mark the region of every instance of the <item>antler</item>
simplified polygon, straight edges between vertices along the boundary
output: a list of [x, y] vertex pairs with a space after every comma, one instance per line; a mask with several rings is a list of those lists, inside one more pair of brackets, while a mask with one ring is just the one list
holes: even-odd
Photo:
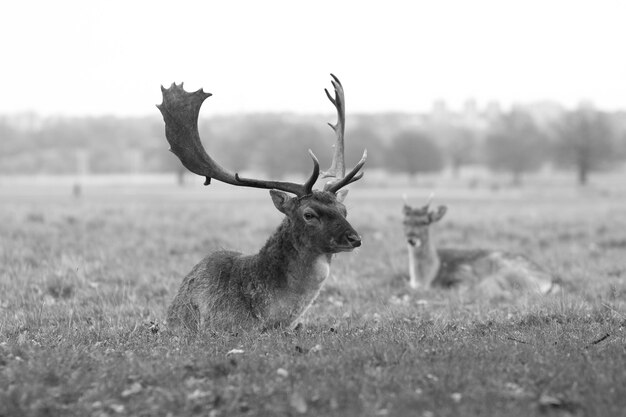
[[333, 79], [331, 82], [334, 88], [335, 94], [335, 99], [330, 94], [328, 89], [324, 89], [327, 97], [335, 107], [337, 111], [337, 122], [334, 126], [332, 123], [327, 123], [334, 131], [336, 135], [336, 142], [334, 146], [334, 152], [330, 168], [326, 171], [322, 173], [322, 178], [330, 177], [341, 178], [345, 177], [344, 144], [345, 120], [345, 99], [343, 87], [337, 77], [332, 74], [330, 74]]
[[199, 111], [204, 100], [213, 94], [205, 93], [202, 88], [192, 93], [186, 92], [183, 88], [183, 82], [179, 85], [173, 84], [167, 89], [161, 86], [163, 101], [157, 108], [161, 111], [165, 122], [165, 130], [166, 138], [170, 145], [170, 151], [174, 153], [188, 170], [198, 175], [206, 177], [205, 185], [209, 185], [212, 178], [233, 185], [269, 189], [276, 189], [292, 193], [300, 197], [311, 193], [313, 186], [319, 177], [319, 162], [311, 150], [309, 152], [314, 164], [313, 172], [305, 184], [242, 178], [237, 173], [233, 174], [222, 167], [208, 155], [201, 142], [198, 130], [198, 119]]
[[332, 74], [330, 74], [333, 79], [331, 82], [334, 88], [335, 94], [335, 99], [331, 96], [326, 88], [325, 93], [337, 111], [337, 123], [334, 125], [329, 122], [329, 126], [335, 131], [336, 137], [336, 142], [334, 146], [334, 152], [330, 168], [322, 174], [322, 177], [333, 177], [336, 179], [330, 181], [324, 186], [324, 190], [335, 193], [341, 188], [362, 178], [363, 172], [359, 173], [367, 158], [367, 150], [365, 150], [361, 159], [353, 169], [346, 176], [345, 171], [344, 143], [345, 121], [345, 98], [343, 88], [338, 78]]
[[433, 199], [435, 194], [433, 193], [435, 192], [431, 192], [425, 205], [425, 207], [429, 207]]

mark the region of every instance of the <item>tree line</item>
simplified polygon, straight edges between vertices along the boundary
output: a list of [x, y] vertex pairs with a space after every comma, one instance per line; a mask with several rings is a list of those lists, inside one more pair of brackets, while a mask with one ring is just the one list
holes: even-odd
[[[585, 184], [593, 171], [609, 169], [626, 159], [626, 113], [600, 111], [587, 104], [570, 110], [552, 106], [516, 106], [506, 111], [442, 111], [420, 114], [359, 114], [349, 116], [346, 132], [346, 157], [348, 166], [357, 163], [363, 148], [368, 148], [368, 168], [415, 176], [440, 171], [447, 167], [456, 175], [467, 165], [483, 165], [495, 172], [503, 172], [511, 176], [512, 183], [520, 183], [524, 175], [549, 164], [557, 168], [574, 170], [578, 183]], [[32, 115], [0, 116], [0, 174], [40, 174], [184, 172], [178, 160], [167, 150], [163, 122], [159, 117], [74, 117], [42, 118]], [[329, 163], [334, 138], [332, 130], [325, 123], [332, 120], [331, 115], [249, 114], [201, 118], [199, 122], [200, 135], [209, 153], [224, 166], [232, 170], [262, 172], [273, 178], [281, 178], [293, 173], [308, 174], [311, 163], [306, 150], [312, 148], [324, 166]]]

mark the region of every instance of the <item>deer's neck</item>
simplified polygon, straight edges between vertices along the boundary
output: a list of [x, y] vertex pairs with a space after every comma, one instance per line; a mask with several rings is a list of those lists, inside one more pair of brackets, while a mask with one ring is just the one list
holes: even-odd
[[407, 244], [409, 255], [409, 266], [410, 286], [413, 288], [429, 285], [439, 272], [440, 264], [440, 260], [429, 232], [422, 240], [421, 245], [417, 247]]
[[293, 233], [287, 219], [285, 219], [259, 252], [257, 256], [257, 266], [258, 276], [280, 301], [276, 307], [286, 315], [301, 314], [315, 297], [330, 272], [331, 254], [324, 254], [302, 245], [299, 241], [297, 233]]

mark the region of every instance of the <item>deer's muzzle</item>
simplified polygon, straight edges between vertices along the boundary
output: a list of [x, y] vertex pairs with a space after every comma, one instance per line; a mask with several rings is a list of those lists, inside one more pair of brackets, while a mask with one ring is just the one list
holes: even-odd
[[330, 242], [331, 252], [345, 252], [351, 251], [355, 248], [361, 246], [361, 238], [355, 231], [351, 230], [346, 232], [337, 240], [335, 238], [331, 238]]
[[354, 248], [361, 246], [361, 238], [358, 234], [354, 232], [346, 233], [345, 240], [349, 246], [350, 245], [353, 249]]

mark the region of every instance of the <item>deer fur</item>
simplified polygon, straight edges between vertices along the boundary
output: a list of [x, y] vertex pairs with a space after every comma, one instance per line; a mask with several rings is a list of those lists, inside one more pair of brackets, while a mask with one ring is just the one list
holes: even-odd
[[436, 211], [430, 210], [428, 205], [416, 208], [405, 204], [403, 209], [404, 217], [404, 231], [407, 242], [409, 261], [409, 286], [414, 289], [425, 287], [444, 288], [457, 288], [474, 291], [488, 298], [509, 298], [520, 293], [546, 294], [556, 292], [558, 287], [551, 275], [534, 262], [522, 255], [483, 249], [462, 249], [436, 248], [431, 235], [431, 225], [442, 219], [447, 210], [447, 206], [439, 206]]
[[218, 251], [207, 256], [185, 277], [169, 309], [167, 322], [169, 327], [183, 327], [193, 331], [201, 329], [219, 330], [229, 330], [259, 328], [265, 329], [294, 327], [302, 315], [316, 298], [324, 282], [328, 278], [333, 253], [349, 251], [360, 245], [360, 238], [346, 219], [346, 210], [342, 202], [346, 192], [313, 191], [309, 196], [291, 197], [282, 191], [270, 190], [272, 199], [277, 209], [285, 214], [285, 218], [256, 255], [246, 255], [231, 251]]

